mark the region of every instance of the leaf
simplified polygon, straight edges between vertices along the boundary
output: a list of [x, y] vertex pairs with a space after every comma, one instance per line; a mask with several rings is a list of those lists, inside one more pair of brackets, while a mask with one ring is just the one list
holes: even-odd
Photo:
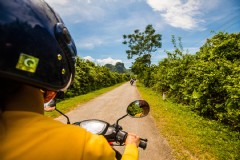
[[192, 98], [195, 99], [199, 99], [202, 95], [198, 92], [195, 90], [194, 90], [192, 94]]

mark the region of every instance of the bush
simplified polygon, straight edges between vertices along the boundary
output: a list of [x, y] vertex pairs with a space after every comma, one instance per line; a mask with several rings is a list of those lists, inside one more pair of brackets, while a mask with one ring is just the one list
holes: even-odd
[[92, 62], [88, 61], [86, 61], [78, 57], [76, 60], [76, 70], [74, 82], [73, 84], [68, 90], [65, 94], [65, 98], [70, 98], [84, 94], [88, 93], [92, 91], [107, 87], [129, 80], [129, 75], [116, 73], [117, 72], [111, 72], [108, 68], [104, 66], [100, 66], [96, 65]]
[[178, 48], [172, 53], [167, 51], [168, 57], [159, 62], [159, 65], [152, 67], [150, 76], [143, 76], [141, 82], [148, 82], [147, 84], [155, 90], [161, 93], [165, 92], [169, 98], [177, 102], [191, 105], [192, 109], [201, 115], [207, 117], [220, 121], [231, 126], [236, 130], [240, 131], [240, 55], [240, 33], [236, 34], [230, 34], [221, 32], [206, 41], [206, 42], [195, 55], [183, 54]]

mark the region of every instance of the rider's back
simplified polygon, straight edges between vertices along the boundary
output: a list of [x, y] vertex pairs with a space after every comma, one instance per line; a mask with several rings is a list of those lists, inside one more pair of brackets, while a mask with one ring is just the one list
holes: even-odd
[[114, 159], [115, 154], [109, 145], [105, 144], [108, 142], [101, 136], [93, 135], [87, 132], [79, 127], [71, 125], [66, 125], [52, 119], [33, 112], [28, 112], [11, 111], [3, 113], [2, 117], [4, 124], [5, 129], [3, 143], [1, 143], [1, 154], [3, 159], [24, 159], [28, 160], [33, 159], [37, 160], [46, 159], [79, 159], [77, 160], [96, 159], [103, 160], [110, 159]]
[[[37, 160], [63, 160], [67, 159], [76, 160], [115, 160], [115, 153], [106, 140], [103, 136], [96, 135], [92, 134], [77, 126], [71, 125], [67, 125], [37, 113], [32, 112], [16, 111], [7, 111], [1, 114], [1, 125], [3, 124], [2, 140], [0, 150], [1, 159], [12, 160], [10, 159], [28, 160], [32, 159]], [[134, 160], [138, 159], [138, 152], [136, 146], [130, 144], [126, 146], [122, 159], [123, 160]]]

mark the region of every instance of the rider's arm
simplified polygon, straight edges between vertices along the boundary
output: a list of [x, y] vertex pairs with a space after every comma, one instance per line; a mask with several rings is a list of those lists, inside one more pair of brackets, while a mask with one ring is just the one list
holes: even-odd
[[102, 136], [90, 134], [85, 138], [87, 138], [85, 144], [84, 150], [84, 154], [83, 159], [86, 160], [115, 160], [115, 153], [104, 137]]
[[[86, 137], [86, 142], [85, 142], [83, 159], [96, 160], [115, 160], [115, 152], [111, 147], [105, 138], [102, 136], [90, 134]], [[138, 150], [136, 144], [131, 144], [126, 144], [125, 150], [122, 156], [122, 160], [137, 160], [138, 158]], [[133, 138], [127, 141], [131, 141], [131, 143], [132, 143]], [[132, 136], [127, 136], [130, 137]]]
[[138, 149], [137, 147], [139, 146], [140, 140], [139, 136], [136, 135], [132, 133], [128, 133], [127, 140], [126, 138], [125, 145], [126, 145], [125, 150], [122, 156], [122, 159], [120, 160], [138, 160]]
[[125, 146], [125, 148], [124, 152], [122, 156], [122, 159], [120, 160], [138, 160], [138, 150], [136, 146], [132, 144], [129, 144]]

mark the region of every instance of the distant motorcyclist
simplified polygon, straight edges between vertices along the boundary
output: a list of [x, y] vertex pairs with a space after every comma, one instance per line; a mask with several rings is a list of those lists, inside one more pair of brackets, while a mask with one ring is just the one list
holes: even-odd
[[[57, 92], [66, 90], [73, 82], [75, 70], [75, 58], [77, 54], [75, 45], [68, 30], [59, 16], [49, 5], [42, 0], [0, 0], [0, 97], [0, 159], [3, 160], [17, 159], [22, 160], [40, 160], [44, 159], [59, 160], [63, 159], [78, 160], [115, 160], [115, 153], [103, 136], [96, 135], [92, 134], [77, 126], [64, 124], [51, 118], [44, 116], [44, 103], [47, 102], [55, 96]], [[134, 134], [128, 134], [125, 150], [122, 159], [129, 160], [134, 160], [138, 159], [138, 153], [139, 137]], [[54, 95], [49, 93], [55, 92]]]
[[133, 85], [135, 80], [132, 78], [130, 80], [130, 84]]

